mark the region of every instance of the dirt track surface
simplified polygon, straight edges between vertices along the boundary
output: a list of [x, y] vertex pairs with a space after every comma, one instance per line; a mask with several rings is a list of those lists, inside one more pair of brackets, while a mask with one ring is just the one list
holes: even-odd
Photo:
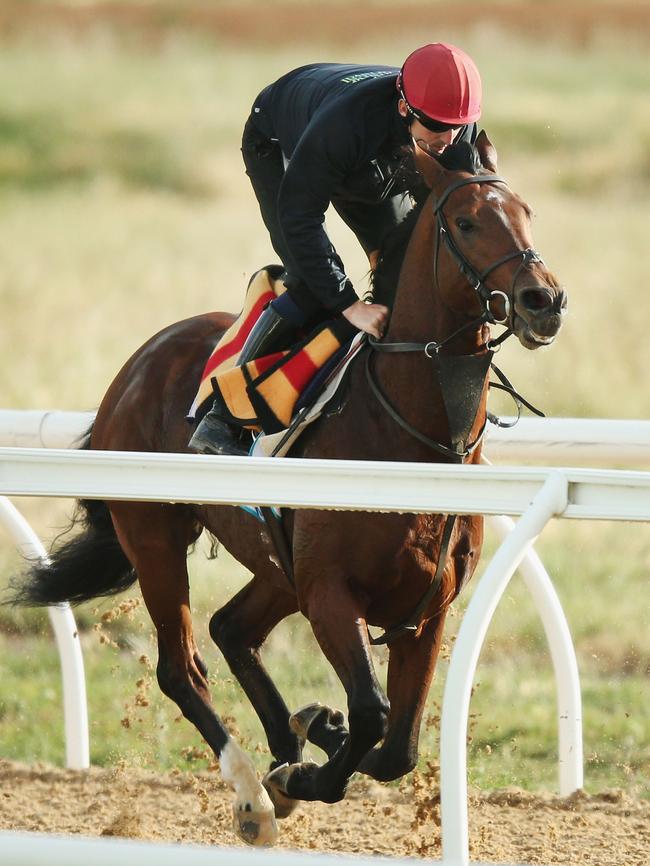
[[[4, 761], [0, 763], [0, 829], [94, 836], [111, 836], [169, 842], [187, 842], [226, 846], [241, 845], [230, 829], [232, 794], [215, 773], [175, 773], [159, 774], [122, 767], [78, 772], [40, 766], [32, 767]], [[491, 794], [472, 794], [470, 805], [471, 858], [483, 861], [601, 866], [647, 866], [650, 858], [650, 802], [634, 800], [616, 789], [592, 797], [579, 792], [567, 800], [510, 789]], [[278, 847], [373, 855], [440, 857], [438, 791], [429, 779], [416, 774], [398, 789], [369, 781], [354, 781], [344, 802], [331, 806], [309, 802], [282, 823]]]

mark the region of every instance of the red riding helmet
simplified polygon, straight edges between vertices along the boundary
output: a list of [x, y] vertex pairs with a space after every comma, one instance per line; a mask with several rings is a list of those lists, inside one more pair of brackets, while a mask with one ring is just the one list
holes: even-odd
[[482, 85], [480, 75], [474, 61], [463, 51], [454, 45], [443, 43], [434, 43], [419, 48], [408, 56], [398, 76], [397, 89], [406, 103], [410, 113], [426, 126], [429, 120], [451, 126], [464, 125], [479, 120], [481, 113]]

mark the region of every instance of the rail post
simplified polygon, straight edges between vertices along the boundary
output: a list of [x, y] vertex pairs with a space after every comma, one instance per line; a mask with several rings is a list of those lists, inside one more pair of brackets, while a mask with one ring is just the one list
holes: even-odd
[[467, 787], [467, 747], [466, 742], [471, 688], [480, 651], [495, 610], [514, 572], [538, 535], [553, 516], [564, 513], [568, 503], [568, 480], [560, 471], [551, 473], [511, 532], [502, 543], [476, 587], [462, 621], [454, 647], [446, 680], [442, 709], [440, 743], [441, 765], [441, 821], [443, 864], [450, 866], [469, 866], [469, 845]]
[[[87, 769], [89, 765], [89, 737], [86, 688], [82, 653], [76, 624], [69, 604], [65, 603], [47, 608], [61, 660], [63, 688], [66, 767], [70, 769]], [[14, 540], [20, 553], [28, 559], [47, 561], [47, 553], [36, 533], [14, 505], [5, 496], [0, 496], [0, 521], [6, 528]]]

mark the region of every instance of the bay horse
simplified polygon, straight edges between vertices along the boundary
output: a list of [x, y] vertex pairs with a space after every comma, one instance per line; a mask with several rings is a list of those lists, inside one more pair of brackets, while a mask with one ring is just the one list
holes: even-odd
[[[137, 579], [158, 635], [158, 685], [194, 724], [220, 761], [222, 776], [235, 789], [235, 830], [251, 844], [271, 844], [277, 836], [276, 817], [287, 816], [298, 800], [339, 801], [355, 770], [384, 781], [399, 778], [416, 766], [420, 723], [442, 637], [447, 607], [474, 572], [482, 546], [482, 517], [475, 516], [357, 513], [304, 509], [287, 513], [295, 587], [280, 569], [271, 542], [254, 517], [235, 507], [157, 503], [84, 501], [85, 530], [53, 553], [50, 563], [31, 569], [16, 598], [23, 603], [77, 602], [123, 590]], [[289, 455], [310, 458], [459, 462], [479, 463], [486, 419], [492, 322], [503, 322], [527, 350], [550, 344], [559, 331], [566, 302], [565, 293], [533, 248], [528, 206], [496, 174], [496, 151], [483, 132], [474, 146], [464, 145], [460, 166], [450, 168], [429, 157], [421, 170], [429, 190], [393, 248], [384, 250], [376, 274], [377, 300], [393, 289], [394, 301], [387, 334], [353, 364], [342, 409], [311, 426]], [[108, 389], [83, 447], [98, 450], [186, 452], [190, 432], [184, 417], [215, 339], [235, 321], [231, 314], [211, 313], [174, 324], [153, 337], [130, 358]], [[263, 783], [211, 704], [206, 667], [192, 634], [186, 552], [205, 527], [252, 575], [250, 582], [210, 619], [209, 631], [261, 720], [274, 761]], [[299, 609], [309, 621], [322, 651], [339, 676], [347, 694], [347, 727], [342, 713], [314, 703], [292, 714], [260, 660], [260, 647], [276, 624]], [[379, 684], [371, 659], [368, 625], [386, 628], [389, 657], [386, 694]], [[328, 756], [322, 764], [302, 761], [302, 747], [308, 739]]]

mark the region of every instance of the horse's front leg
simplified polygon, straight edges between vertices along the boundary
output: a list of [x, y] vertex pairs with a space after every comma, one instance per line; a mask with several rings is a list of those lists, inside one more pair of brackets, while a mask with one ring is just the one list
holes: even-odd
[[384, 736], [389, 710], [389, 703], [377, 680], [372, 664], [365, 617], [365, 606], [352, 592], [345, 577], [337, 573], [325, 572], [320, 562], [321, 571], [317, 578], [300, 586], [302, 608], [310, 620], [314, 634], [325, 655], [336, 671], [346, 691], [348, 702], [349, 734], [327, 762], [321, 766], [310, 763], [295, 764], [275, 770], [267, 778], [267, 784], [275, 785], [291, 798], [335, 802], [344, 796], [349, 778], [358, 767], [364, 755]]
[[422, 717], [442, 639], [446, 610], [426, 622], [417, 635], [407, 634], [394, 640], [389, 647], [389, 657], [387, 691], [391, 707], [386, 735], [381, 745], [368, 752], [364, 757], [359, 767], [360, 771], [380, 781], [387, 781], [402, 777], [416, 766], [418, 758], [418, 742]]
[[418, 758], [418, 742], [422, 716], [442, 641], [446, 612], [451, 601], [470, 578], [475, 568], [482, 541], [482, 517], [458, 516], [456, 523], [455, 539], [450, 546], [450, 552], [439, 597], [432, 600], [433, 611], [438, 611], [427, 620], [416, 635], [405, 635], [390, 643], [387, 690], [391, 706], [388, 729], [383, 743], [365, 756], [359, 770], [381, 781], [393, 780], [406, 774], [416, 766]]

